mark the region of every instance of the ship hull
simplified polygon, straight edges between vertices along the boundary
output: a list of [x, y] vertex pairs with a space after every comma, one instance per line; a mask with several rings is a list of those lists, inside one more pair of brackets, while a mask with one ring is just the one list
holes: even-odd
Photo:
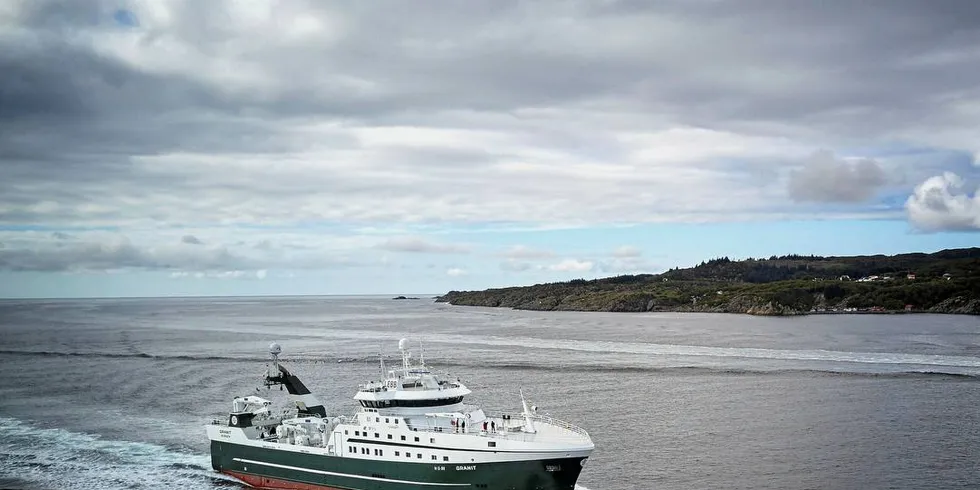
[[582, 456], [516, 461], [487, 462], [466, 464], [443, 462], [402, 462], [343, 457], [286, 451], [220, 441], [212, 441], [211, 450], [212, 466], [216, 470], [241, 480], [252, 487], [270, 489], [309, 490], [408, 490], [431, 489], [540, 490], [573, 490], [586, 458]]

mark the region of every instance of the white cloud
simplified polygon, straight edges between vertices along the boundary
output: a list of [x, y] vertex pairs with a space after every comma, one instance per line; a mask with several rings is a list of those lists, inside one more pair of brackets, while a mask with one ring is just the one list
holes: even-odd
[[261, 279], [265, 279], [267, 276], [267, 271], [264, 269], [260, 269], [255, 272], [256, 278]]
[[915, 187], [914, 191], [905, 204], [911, 224], [920, 229], [927, 231], [960, 230], [980, 230], [980, 192], [975, 191], [973, 195], [963, 192], [965, 185], [964, 180], [954, 173], [946, 172], [941, 175], [931, 177]]
[[185, 278], [203, 279], [207, 278], [218, 279], [265, 279], [265, 271], [261, 270], [253, 272], [240, 270], [227, 270], [225, 271], [199, 271], [195, 272], [185, 271], [176, 271], [169, 274], [169, 278], [176, 278], [180, 279]]
[[648, 274], [655, 273], [663, 269], [660, 265], [637, 257], [631, 257], [629, 258], [614, 258], [610, 260], [602, 260], [597, 265], [597, 269], [603, 273], [614, 274]]
[[530, 270], [536, 266], [528, 262], [522, 261], [515, 259], [508, 259], [500, 263], [501, 270], [512, 272], [522, 272]]
[[634, 246], [628, 245], [623, 245], [614, 250], [612, 254], [613, 257], [623, 259], [640, 257], [642, 254], [642, 250]]
[[501, 256], [510, 259], [544, 259], [553, 257], [555, 253], [549, 250], [538, 249], [522, 245], [514, 245], [499, 254]]
[[446, 269], [446, 275], [453, 277], [465, 276], [468, 272], [464, 269], [456, 267]]
[[580, 272], [591, 271], [594, 267], [595, 264], [591, 261], [586, 261], [574, 259], [566, 259], [557, 263], [547, 266], [547, 269], [552, 271], [567, 272]]

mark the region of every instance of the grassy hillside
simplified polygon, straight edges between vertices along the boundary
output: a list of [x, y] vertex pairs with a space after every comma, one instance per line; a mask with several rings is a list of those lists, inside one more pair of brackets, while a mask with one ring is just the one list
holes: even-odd
[[640, 312], [645, 311], [699, 311], [786, 315], [841, 311], [905, 311], [907, 306], [913, 311], [980, 314], [980, 248], [943, 250], [932, 254], [913, 254], [842, 257], [788, 256], [733, 261], [726, 257], [709, 260], [691, 268], [670, 270], [661, 274], [628, 275], [592, 280], [582, 280], [478, 291], [452, 291], [437, 299], [458, 305], [497, 306], [537, 310], [608, 311]]

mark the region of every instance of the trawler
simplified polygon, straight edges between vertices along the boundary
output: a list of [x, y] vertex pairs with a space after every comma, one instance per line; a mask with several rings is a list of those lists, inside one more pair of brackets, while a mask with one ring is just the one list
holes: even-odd
[[253, 395], [235, 398], [227, 421], [214, 421], [207, 426], [213, 468], [256, 488], [310, 490], [314, 489], [355, 490], [477, 489], [498, 490], [572, 490], [594, 445], [588, 433], [580, 427], [539, 413], [520, 393], [521, 412], [513, 414], [491, 414], [462, 401], [471, 392], [457, 377], [429, 370], [421, 353], [417, 361], [412, 360], [406, 339], [400, 340], [401, 366], [387, 371], [381, 359], [383, 379], [360, 385], [354, 399], [361, 405], [353, 415], [331, 416], [305, 385], [278, 360], [282, 348], [276, 343], [269, 345], [273, 364], [264, 377], [264, 385], [285, 387], [292, 406], [280, 412], [273, 411], [269, 400]]

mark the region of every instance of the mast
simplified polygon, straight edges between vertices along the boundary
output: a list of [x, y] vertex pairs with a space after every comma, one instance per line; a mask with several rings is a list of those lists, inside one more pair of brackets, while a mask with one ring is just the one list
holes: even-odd
[[403, 367], [404, 375], [408, 376], [410, 368], [410, 353], [408, 350], [408, 340], [403, 338], [399, 342], [399, 349], [402, 353]]
[[279, 370], [278, 357], [281, 352], [281, 347], [277, 342], [272, 342], [269, 347], [269, 351], [272, 358], [273, 366], [273, 370], [277, 372]]
[[528, 433], [537, 433], [532, 419], [533, 415], [533, 409], [529, 407], [523, 393], [523, 389], [521, 389], [520, 393], [523, 410], [524, 426], [523, 430]]
[[275, 374], [271, 373], [266, 373], [265, 382], [266, 386], [278, 385], [285, 386], [291, 400], [296, 406], [300, 416], [317, 415], [324, 418], [326, 414], [325, 408], [322, 404], [297, 377], [290, 372], [283, 366], [278, 363], [278, 357], [281, 352], [281, 348], [278, 343], [273, 342], [269, 347], [269, 352], [273, 359], [273, 363], [275, 370]]

